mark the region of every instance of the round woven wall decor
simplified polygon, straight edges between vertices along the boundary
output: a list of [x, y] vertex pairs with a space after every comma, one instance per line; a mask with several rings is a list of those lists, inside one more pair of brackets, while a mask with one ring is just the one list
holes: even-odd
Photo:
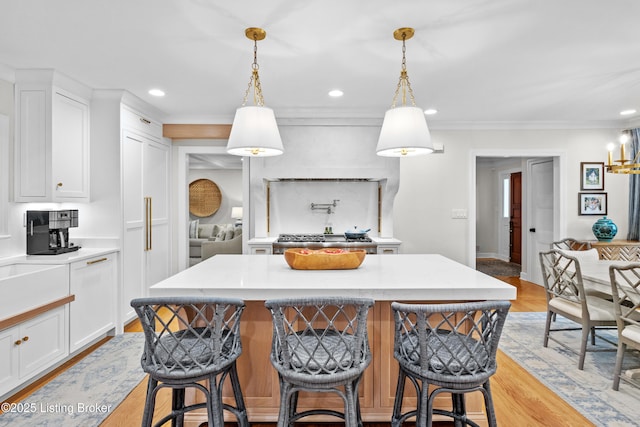
[[199, 179], [189, 184], [189, 210], [192, 215], [199, 217], [207, 217], [213, 215], [219, 209], [222, 198], [220, 190], [216, 184], [210, 180], [206, 179]]

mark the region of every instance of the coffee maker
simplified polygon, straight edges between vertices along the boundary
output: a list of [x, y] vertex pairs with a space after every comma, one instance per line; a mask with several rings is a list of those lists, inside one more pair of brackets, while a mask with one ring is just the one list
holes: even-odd
[[54, 255], [78, 250], [80, 248], [69, 242], [69, 227], [78, 227], [78, 210], [62, 210], [58, 211], [26, 211], [27, 255]]

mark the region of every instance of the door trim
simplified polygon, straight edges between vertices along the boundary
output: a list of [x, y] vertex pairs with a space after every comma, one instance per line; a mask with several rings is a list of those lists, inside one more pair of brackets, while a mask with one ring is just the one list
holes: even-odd
[[[476, 204], [476, 175], [477, 171], [476, 162], [478, 157], [521, 157], [525, 158], [552, 157], [554, 161], [554, 202], [557, 208], [554, 214], [554, 229], [553, 233], [555, 241], [566, 234], [567, 226], [566, 221], [567, 179], [566, 174], [567, 154], [566, 150], [542, 149], [478, 149], [469, 151], [469, 191], [468, 210], [469, 214], [468, 223], [468, 229], [467, 265], [475, 269], [476, 263], [475, 259], [476, 251], [476, 223], [477, 219]], [[523, 252], [522, 256], [523, 260], [521, 278], [527, 281], [529, 260], [528, 247], [528, 237], [524, 232], [523, 237]], [[527, 230], [529, 226], [529, 203], [523, 207], [523, 229]], [[526, 171], [527, 177], [530, 171]], [[528, 191], [523, 188], [523, 192]]]

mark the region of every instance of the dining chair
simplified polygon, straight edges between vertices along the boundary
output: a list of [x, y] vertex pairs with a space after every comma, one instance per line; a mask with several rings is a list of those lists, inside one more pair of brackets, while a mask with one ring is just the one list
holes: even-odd
[[[543, 344], [544, 348], [548, 346], [548, 341], [551, 340], [572, 351], [576, 351], [560, 339], [552, 336], [551, 332], [582, 330], [578, 369], [583, 370], [586, 351], [609, 351], [613, 349], [587, 348], [588, 338], [591, 333], [591, 344], [595, 346], [596, 334], [596, 328], [611, 328], [616, 327], [616, 323], [612, 301], [585, 292], [579, 260], [559, 250], [553, 250], [546, 252], [540, 252], [539, 256], [547, 303], [547, 312]], [[556, 314], [581, 325], [578, 327], [561, 327], [551, 328], [551, 321]], [[612, 341], [600, 336], [597, 337], [614, 345]]]
[[640, 351], [640, 262], [625, 266], [619, 266], [613, 265], [609, 267], [610, 276], [618, 333], [618, 344], [616, 362], [613, 377], [613, 390], [619, 390], [620, 379], [640, 388], [640, 381], [631, 375], [622, 374], [622, 367], [625, 353], [628, 347]]
[[[394, 344], [394, 356], [399, 365], [399, 370], [391, 426], [399, 427], [410, 417], [416, 416], [416, 427], [432, 426], [433, 413], [453, 418], [455, 426], [467, 425], [478, 426], [475, 422], [467, 418], [465, 407], [465, 394], [478, 391], [483, 394], [488, 423], [489, 427], [497, 425], [490, 386], [490, 378], [497, 371], [496, 354], [501, 334], [511, 303], [507, 301], [482, 301], [476, 302], [445, 304], [403, 304], [394, 301], [391, 305], [395, 323]], [[417, 407], [402, 413], [402, 407], [405, 383], [408, 377], [417, 391]], [[452, 410], [434, 409], [434, 402], [439, 393], [451, 393]], [[431, 391], [429, 386], [436, 386]]]
[[[371, 298], [359, 298], [322, 297], [318, 298], [273, 299], [265, 302], [265, 306], [272, 312], [273, 330], [271, 361], [279, 376], [280, 388], [280, 408], [278, 422], [279, 427], [289, 427], [299, 419], [311, 415], [329, 415], [344, 419], [347, 427], [362, 426], [358, 393], [359, 386], [364, 370], [370, 363], [372, 358], [368, 338], [367, 315], [374, 302]], [[344, 402], [344, 413], [334, 408], [319, 408], [297, 411], [298, 395], [300, 391], [338, 394]]]
[[576, 251], [583, 251], [591, 249], [591, 243], [584, 241], [579, 241], [575, 239], [571, 238], [566, 238], [559, 241], [555, 241], [551, 243], [551, 249], [556, 249]]
[[[141, 322], [145, 337], [144, 351], [141, 360], [142, 369], [149, 375], [142, 425], [148, 427], [152, 425], [156, 397], [159, 390], [169, 387], [172, 391], [172, 412], [155, 423], [159, 426], [172, 419], [172, 425], [183, 426], [184, 414], [195, 409], [206, 408], [209, 426], [224, 427], [223, 410], [230, 411], [237, 419], [240, 426], [245, 427], [249, 425], [243, 397], [236, 369], [236, 361], [242, 352], [240, 337], [240, 319], [245, 306], [243, 300], [206, 297], [150, 297], [134, 299], [130, 302]], [[188, 386], [203, 392], [207, 402], [185, 405], [185, 390]], [[222, 402], [222, 388], [227, 377], [229, 379], [236, 406]]]

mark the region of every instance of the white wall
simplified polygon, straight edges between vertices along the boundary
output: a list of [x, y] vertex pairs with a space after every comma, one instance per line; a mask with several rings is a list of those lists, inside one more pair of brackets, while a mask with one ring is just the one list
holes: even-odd
[[[579, 239], [595, 239], [591, 231], [591, 225], [600, 217], [578, 216], [578, 193], [580, 189], [580, 162], [587, 161], [591, 162], [606, 161], [606, 144], [616, 138], [618, 129], [592, 130], [524, 130], [432, 130], [433, 141], [444, 144], [445, 154], [401, 159], [400, 186], [394, 206], [395, 237], [403, 241], [403, 253], [439, 253], [465, 264], [473, 264], [469, 258], [469, 247], [475, 248], [475, 233], [469, 234], [469, 219], [451, 219], [451, 209], [476, 209], [469, 205], [471, 188], [472, 153], [496, 150], [515, 150], [566, 151], [567, 158], [565, 176], [566, 187], [563, 191], [566, 214], [566, 234]], [[628, 177], [606, 174], [605, 189], [609, 198], [609, 215], [619, 227], [618, 237], [624, 239], [627, 233]]]

